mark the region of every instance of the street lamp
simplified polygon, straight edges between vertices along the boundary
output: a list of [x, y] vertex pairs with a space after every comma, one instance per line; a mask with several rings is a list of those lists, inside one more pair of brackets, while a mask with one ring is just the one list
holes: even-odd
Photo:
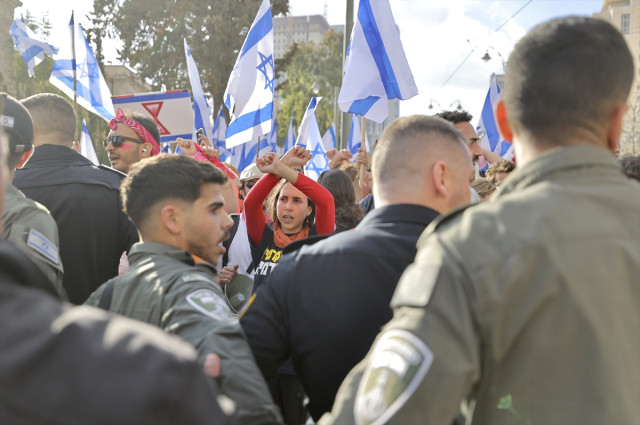
[[454, 108], [459, 111], [463, 109], [462, 104], [461, 106], [461, 102], [458, 98], [458, 100], [454, 100], [449, 106], [450, 109], [456, 102], [457, 104], [458, 105]]
[[506, 70], [506, 63], [503, 57], [498, 50], [491, 46], [487, 46], [487, 49], [485, 53], [482, 57], [481, 60], [482, 60], [486, 63], [492, 59], [491, 55], [489, 53], [489, 49], [493, 50], [498, 56], [500, 59], [503, 67], [503, 71]]
[[436, 101], [432, 99], [430, 99], [428, 109], [431, 110], [434, 108], [433, 103], [436, 103], [439, 109], [441, 110], [442, 108], [440, 104]]

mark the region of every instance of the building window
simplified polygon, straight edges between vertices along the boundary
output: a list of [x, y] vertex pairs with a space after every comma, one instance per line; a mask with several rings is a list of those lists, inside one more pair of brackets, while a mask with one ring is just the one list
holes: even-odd
[[630, 14], [626, 13], [621, 15], [621, 30], [622, 34], [629, 34], [629, 26]]

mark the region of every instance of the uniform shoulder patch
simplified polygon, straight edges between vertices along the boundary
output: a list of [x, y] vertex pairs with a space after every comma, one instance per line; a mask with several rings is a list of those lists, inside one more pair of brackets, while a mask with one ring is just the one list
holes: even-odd
[[111, 172], [117, 175], [120, 179], [124, 179], [127, 175], [124, 173], [111, 167], [106, 166], [102, 164], [101, 164], [97, 166], [99, 167], [97, 168]]
[[428, 304], [436, 284], [440, 269], [436, 266], [413, 263], [407, 267], [402, 276], [393, 295], [390, 305], [393, 309], [399, 306], [425, 307]]
[[235, 320], [235, 316], [231, 311], [226, 302], [227, 301], [212, 290], [208, 289], [199, 289], [187, 295], [186, 300], [196, 310], [208, 316], [221, 321]]
[[60, 261], [59, 256], [59, 250], [57, 246], [41, 233], [33, 229], [31, 229], [28, 235], [27, 240], [27, 245], [33, 250], [46, 258], [52, 262], [57, 265]]
[[410, 332], [404, 330], [394, 329], [384, 333], [374, 346], [373, 351], [357, 391], [354, 407], [354, 420], [357, 425], [375, 425], [387, 423], [407, 401], [413, 394], [426, 374], [433, 360], [433, 354], [426, 344]]

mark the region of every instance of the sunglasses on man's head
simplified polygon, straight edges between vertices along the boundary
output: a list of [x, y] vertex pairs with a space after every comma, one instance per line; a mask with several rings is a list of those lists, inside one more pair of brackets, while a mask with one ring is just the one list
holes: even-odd
[[125, 140], [133, 142], [138, 144], [142, 144], [145, 142], [142, 140], [125, 136], [117, 135], [109, 137], [106, 137], [103, 142], [105, 150], [109, 143], [111, 143], [115, 148], [122, 146]]
[[251, 189], [257, 182], [257, 181], [250, 180], [243, 182], [243, 187], [244, 185], [247, 189]]

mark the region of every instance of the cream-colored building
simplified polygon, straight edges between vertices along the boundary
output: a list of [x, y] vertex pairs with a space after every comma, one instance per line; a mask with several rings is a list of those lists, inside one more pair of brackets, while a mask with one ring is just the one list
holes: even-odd
[[275, 17], [273, 22], [274, 32], [274, 54], [276, 59], [282, 58], [285, 52], [293, 43], [312, 41], [319, 44], [322, 40], [324, 35], [329, 29], [329, 25], [326, 20], [322, 15], [308, 15], [306, 16], [293, 16]]
[[635, 62], [635, 78], [628, 101], [630, 109], [625, 118], [625, 126], [621, 140], [621, 149], [623, 153], [627, 153], [640, 154], [640, 0], [604, 0], [601, 12], [593, 14], [593, 17], [605, 20], [609, 22], [620, 30], [626, 40], [631, 51]]
[[114, 96], [151, 92], [152, 91], [152, 87], [141, 79], [134, 70], [127, 66], [122, 64], [116, 64], [106, 63], [103, 68], [105, 80], [113, 97]]

